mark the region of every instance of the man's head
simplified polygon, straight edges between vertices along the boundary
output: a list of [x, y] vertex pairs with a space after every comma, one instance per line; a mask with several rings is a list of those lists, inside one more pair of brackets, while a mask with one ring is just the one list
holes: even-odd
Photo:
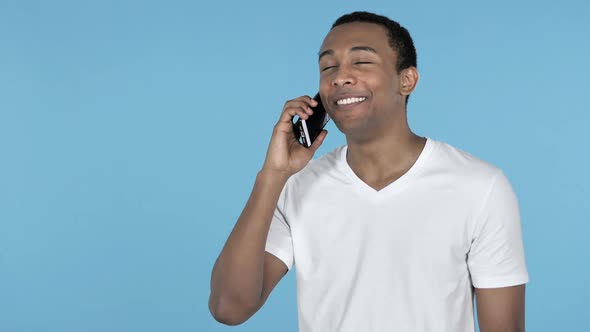
[[397, 53], [396, 69], [398, 73], [402, 70], [412, 66], [417, 68], [417, 53], [412, 39], [408, 31], [397, 22], [383, 16], [367, 12], [354, 12], [342, 16], [336, 20], [332, 26], [332, 29], [340, 25], [349, 23], [360, 22], [371, 23], [380, 25], [386, 29], [389, 40], [389, 46]]
[[339, 17], [324, 40], [319, 53], [320, 79], [320, 93], [327, 110], [340, 130], [346, 134], [355, 136], [359, 139], [368, 139], [371, 134], [385, 134], [389, 129], [385, 127], [397, 126], [404, 121], [407, 98], [414, 89], [418, 80], [418, 73], [416, 67], [416, 51], [408, 31], [397, 23], [379, 15], [363, 12], [357, 12]]

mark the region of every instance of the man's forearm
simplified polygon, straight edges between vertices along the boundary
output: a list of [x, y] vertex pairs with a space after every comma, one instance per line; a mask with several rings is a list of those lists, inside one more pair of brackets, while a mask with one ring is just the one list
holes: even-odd
[[286, 182], [288, 177], [280, 174], [268, 173], [261, 171], [257, 176], [251, 195], [214, 266], [212, 273], [210, 307], [214, 315], [218, 312], [234, 312], [239, 311], [245, 315], [256, 309], [261, 299], [263, 282], [265, 245], [273, 215], [280, 193]]

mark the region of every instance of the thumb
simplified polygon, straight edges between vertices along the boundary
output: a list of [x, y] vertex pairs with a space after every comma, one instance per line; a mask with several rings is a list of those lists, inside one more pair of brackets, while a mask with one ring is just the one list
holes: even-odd
[[310, 147], [310, 148], [314, 154], [315, 153], [319, 147], [320, 147], [328, 133], [327, 130], [322, 130]]

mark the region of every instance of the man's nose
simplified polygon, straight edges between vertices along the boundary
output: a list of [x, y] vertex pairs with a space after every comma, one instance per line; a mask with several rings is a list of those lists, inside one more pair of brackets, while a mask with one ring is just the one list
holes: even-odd
[[353, 85], [357, 82], [352, 72], [348, 66], [340, 66], [337, 70], [332, 81], [332, 85], [334, 86]]

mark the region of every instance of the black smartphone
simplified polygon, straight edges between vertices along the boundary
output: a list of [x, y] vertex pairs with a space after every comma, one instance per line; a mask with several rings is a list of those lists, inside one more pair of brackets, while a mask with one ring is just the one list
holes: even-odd
[[310, 147], [327, 123], [329, 122], [330, 118], [323, 105], [319, 94], [318, 92], [313, 99], [319, 103], [316, 107], [312, 107], [313, 113], [307, 120], [299, 118], [294, 124], [294, 133], [299, 142], [306, 147]]

